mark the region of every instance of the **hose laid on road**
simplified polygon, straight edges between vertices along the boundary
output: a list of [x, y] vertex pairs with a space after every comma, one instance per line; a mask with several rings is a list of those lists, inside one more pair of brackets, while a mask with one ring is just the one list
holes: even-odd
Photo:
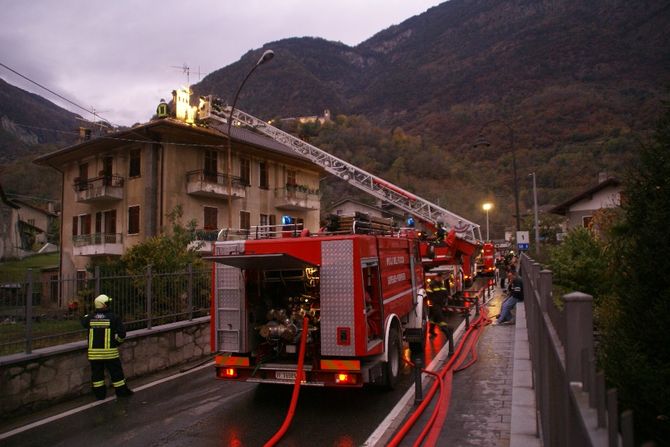
[[[429, 390], [425, 398], [390, 441], [388, 446], [398, 446], [424, 411], [435, 395], [438, 386], [440, 393], [430, 418], [423, 428], [413, 446], [418, 447], [426, 440], [426, 446], [435, 446], [439, 435], [448, 413], [449, 403], [451, 396], [451, 388], [453, 373], [466, 369], [477, 361], [477, 353], [476, 349], [484, 326], [492, 323], [487, 315], [485, 307], [481, 308], [479, 317], [470, 326], [462, 338], [454, 354], [438, 373], [422, 369], [422, 372], [438, 377]], [[468, 355], [472, 358], [467, 364], [462, 365]]]
[[298, 362], [295, 381], [290, 405], [285, 419], [279, 430], [273, 435], [271, 439], [264, 444], [264, 447], [272, 447], [281, 439], [288, 429], [292, 421], [297, 404], [301, 382], [303, 375], [304, 357], [306, 349], [306, 344], [309, 320], [308, 317], [304, 317], [303, 322], [300, 344]]

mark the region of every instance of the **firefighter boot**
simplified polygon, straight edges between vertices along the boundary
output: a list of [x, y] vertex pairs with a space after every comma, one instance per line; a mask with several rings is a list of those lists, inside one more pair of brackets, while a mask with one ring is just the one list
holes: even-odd
[[104, 400], [106, 397], [106, 387], [104, 386], [98, 386], [92, 388], [94, 396], [95, 396], [97, 400]]
[[125, 384], [117, 388], [115, 388], [115, 390], [117, 397], [129, 397], [133, 395], [135, 393]]

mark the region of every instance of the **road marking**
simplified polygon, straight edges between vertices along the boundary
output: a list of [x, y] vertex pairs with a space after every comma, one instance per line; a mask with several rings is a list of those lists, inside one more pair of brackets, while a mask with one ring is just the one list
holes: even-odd
[[[26, 431], [80, 412], [87, 410], [115, 399], [116, 397], [112, 396], [102, 400], [89, 403], [66, 411], [57, 415], [51, 416], [4, 433], [0, 433], [0, 440], [6, 439], [10, 437]], [[203, 365], [169, 376], [132, 389], [135, 391], [140, 391], [175, 379], [207, 367], [211, 367], [215, 363], [212, 361]]]
[[[377, 428], [362, 445], [365, 447], [373, 447], [381, 444], [384, 436], [392, 425], [402, 422], [406, 415], [409, 408], [414, 405], [410, 401], [414, 399], [415, 391], [413, 386], [410, 386], [404, 395]], [[433, 359], [426, 369], [434, 371], [436, 367], [447, 359], [448, 355], [448, 341]], [[462, 321], [454, 334], [454, 339], [459, 340], [465, 330], [465, 321]], [[422, 388], [426, 385], [429, 380], [432, 380], [428, 374], [422, 372]]]

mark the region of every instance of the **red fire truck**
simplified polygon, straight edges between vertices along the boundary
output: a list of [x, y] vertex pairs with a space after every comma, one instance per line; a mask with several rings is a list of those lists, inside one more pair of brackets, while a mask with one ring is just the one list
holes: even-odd
[[215, 295], [212, 301], [212, 346], [217, 353], [215, 364], [218, 378], [251, 382], [293, 384], [298, 362], [298, 342], [303, 331], [307, 331], [303, 384], [312, 386], [357, 387], [372, 383], [393, 387], [401, 370], [403, 338], [422, 342], [426, 322], [423, 313], [423, 275], [418, 240], [409, 238], [377, 235], [350, 234], [346, 235], [319, 235], [236, 241], [217, 241], [211, 259], [215, 262], [214, 277]]
[[495, 260], [494, 256], [495, 248], [493, 243], [487, 242], [482, 245], [482, 257], [483, 263], [482, 274], [488, 276], [493, 276], [495, 273]]

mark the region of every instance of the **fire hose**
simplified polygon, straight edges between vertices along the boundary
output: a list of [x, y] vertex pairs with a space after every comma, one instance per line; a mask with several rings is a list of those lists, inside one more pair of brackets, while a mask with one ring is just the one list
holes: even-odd
[[270, 447], [275, 445], [281, 439], [288, 429], [292, 421], [297, 403], [302, 379], [303, 375], [304, 357], [306, 349], [306, 344], [309, 320], [305, 315], [303, 322], [299, 352], [297, 369], [291, 401], [287, 414], [283, 423], [278, 431], [264, 445], [264, 447]]
[[[439, 387], [440, 392], [433, 412], [413, 445], [417, 447], [428, 437], [426, 446], [434, 446], [447, 415], [451, 393], [451, 383], [454, 372], [462, 371], [477, 361], [476, 348], [483, 327], [491, 321], [486, 315], [485, 309], [481, 309], [479, 318], [470, 325], [455, 351], [453, 355], [440, 371], [435, 372], [424, 369], [421, 371], [437, 378], [429, 390], [425, 398], [400, 429], [389, 442], [387, 446], [398, 446], [431, 402]], [[465, 366], [461, 364], [469, 354], [473, 357]]]

